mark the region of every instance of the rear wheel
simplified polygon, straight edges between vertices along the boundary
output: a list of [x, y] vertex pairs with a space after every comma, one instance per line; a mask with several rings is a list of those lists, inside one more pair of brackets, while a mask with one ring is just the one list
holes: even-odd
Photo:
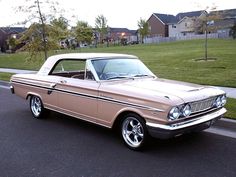
[[40, 98], [41, 97], [35, 96], [34, 95], [30, 97], [30, 109], [33, 115], [33, 117], [38, 119], [43, 118], [43, 116], [46, 112], [45, 107], [44, 109], [43, 104]]
[[148, 135], [145, 123], [143, 119], [139, 116], [135, 114], [131, 113], [132, 114], [127, 114], [124, 118], [121, 124], [121, 130], [120, 128], [121, 134], [125, 144], [131, 149], [135, 150], [139, 150], [143, 148], [147, 140], [148, 136]]

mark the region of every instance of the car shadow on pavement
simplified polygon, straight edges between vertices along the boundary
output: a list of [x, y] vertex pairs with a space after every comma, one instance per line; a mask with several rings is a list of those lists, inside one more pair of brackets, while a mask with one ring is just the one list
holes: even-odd
[[[123, 148], [127, 148], [126, 147], [123, 143], [119, 134], [116, 130], [114, 130], [85, 121], [72, 117], [68, 116], [55, 112], [50, 112], [46, 119], [42, 119], [43, 122], [46, 122], [53, 125], [50, 126], [57, 127], [56, 129], [63, 129], [64, 132], [70, 132], [72, 131], [79, 136], [79, 139], [83, 139], [82, 135], [83, 136], [87, 138], [91, 138], [91, 141], [94, 137], [95, 138], [101, 141], [106, 141], [106, 144], [108, 141], [110, 146], [112, 144], [115, 146], [123, 146]], [[201, 132], [197, 133], [192, 133], [173, 138], [165, 140], [153, 138], [149, 138], [149, 140], [146, 146], [143, 151], [148, 152], [154, 152], [152, 151], [161, 152], [166, 152], [170, 151], [175, 147], [178, 149], [184, 148], [192, 146], [197, 146], [199, 142], [206, 138], [206, 134], [204, 132]]]

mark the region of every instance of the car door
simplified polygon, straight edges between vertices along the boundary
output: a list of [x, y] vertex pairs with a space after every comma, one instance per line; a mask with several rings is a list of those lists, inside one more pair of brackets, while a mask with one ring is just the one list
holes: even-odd
[[60, 108], [60, 112], [92, 122], [96, 122], [97, 112], [97, 105], [98, 91], [99, 83], [95, 81], [93, 77], [92, 78], [91, 73], [86, 67], [86, 60], [77, 60], [65, 60], [57, 64], [56, 68], [61, 68], [62, 68], [60, 72], [56, 69], [54, 73], [56, 73], [61, 77], [56, 84], [56, 90], [58, 93], [58, 104]]
[[58, 97], [59, 105], [61, 109], [64, 113], [94, 122], [96, 122], [97, 112], [97, 103], [98, 91], [97, 91], [99, 86], [97, 82], [89, 80], [84, 80], [72, 78], [64, 78], [61, 82], [57, 84], [57, 90], [59, 90], [59, 94]]

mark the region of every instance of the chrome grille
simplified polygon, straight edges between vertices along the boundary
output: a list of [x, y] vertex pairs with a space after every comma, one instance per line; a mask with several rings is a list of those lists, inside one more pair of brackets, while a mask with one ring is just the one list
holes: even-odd
[[214, 101], [216, 98], [217, 97], [214, 97], [210, 98], [203, 100], [195, 102], [190, 103], [191, 107], [192, 113], [194, 113], [202, 111], [209, 109], [213, 106]]

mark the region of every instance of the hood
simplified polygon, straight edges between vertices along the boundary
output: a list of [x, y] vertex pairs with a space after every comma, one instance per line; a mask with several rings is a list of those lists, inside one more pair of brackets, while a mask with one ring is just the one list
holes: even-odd
[[122, 90], [122, 92], [126, 92], [128, 94], [139, 96], [137, 95], [143, 95], [152, 96], [154, 99], [161, 98], [169, 99], [170, 101], [179, 102], [177, 103], [186, 102], [191, 102], [209, 98], [210, 97], [215, 96], [220, 94], [224, 94], [224, 92], [214, 87], [198, 85], [189, 83], [170, 80], [157, 78], [155, 79], [138, 79], [120, 82], [111, 84], [109, 87], [114, 87], [112, 88], [118, 91], [118, 90]]

